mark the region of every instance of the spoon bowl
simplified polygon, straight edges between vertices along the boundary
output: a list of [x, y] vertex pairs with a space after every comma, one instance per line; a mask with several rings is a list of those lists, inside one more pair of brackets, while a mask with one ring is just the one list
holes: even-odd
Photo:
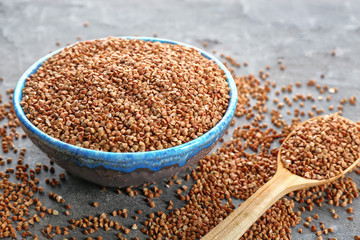
[[[278, 151], [277, 162], [277, 170], [274, 176], [263, 186], [258, 190], [248, 199], [243, 203], [206, 235], [201, 240], [212, 240], [216, 239], [227, 240], [239, 239], [266, 211], [268, 209], [278, 200], [290, 192], [298, 190], [326, 184], [334, 181], [343, 176], [355, 168], [359, 162], [360, 158], [355, 161], [347, 168], [338, 175], [329, 179], [318, 180], [308, 179], [294, 174], [284, 167], [281, 158], [281, 151], [282, 145]], [[284, 143], [292, 136], [297, 133], [295, 128], [285, 139], [283, 143]], [[320, 116], [318, 117], [312, 118], [302, 123], [304, 124], [317, 118], [324, 117]], [[338, 117], [347, 121], [354, 122], [341, 116]]]

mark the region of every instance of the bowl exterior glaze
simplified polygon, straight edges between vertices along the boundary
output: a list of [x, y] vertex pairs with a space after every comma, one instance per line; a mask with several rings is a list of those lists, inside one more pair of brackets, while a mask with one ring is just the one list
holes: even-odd
[[36, 72], [44, 61], [63, 49], [60, 49], [49, 54], [35, 62], [21, 77], [15, 89], [13, 97], [13, 103], [16, 114], [20, 121], [21, 126], [27, 135], [50, 159], [69, 172], [77, 176], [97, 184], [105, 186], [119, 187], [130, 186], [136, 186], [144, 183], [153, 182], [172, 176], [181, 171], [192, 166], [208, 153], [213, 148], [229, 126], [232, 120], [235, 111], [237, 100], [237, 92], [235, 83], [230, 73], [222, 63], [214, 57], [207, 53], [195, 47], [179, 42], [164, 39], [140, 37], [122, 37], [128, 39], [139, 39], [147, 41], [155, 41], [164, 43], [177, 44], [196, 49], [205, 57], [212, 60], [225, 72], [230, 89], [230, 99], [228, 108], [224, 116], [217, 125], [203, 135], [193, 140], [178, 146], [166, 149], [146, 152], [126, 153], [118, 153], [98, 151], [74, 146], [53, 138], [36, 128], [27, 118], [20, 104], [22, 97], [22, 91], [25, 85], [26, 79]]

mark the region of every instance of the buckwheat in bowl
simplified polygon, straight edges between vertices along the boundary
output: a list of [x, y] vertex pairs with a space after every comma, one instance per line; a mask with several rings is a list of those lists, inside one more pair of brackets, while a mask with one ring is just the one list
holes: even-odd
[[126, 37], [121, 38], [109, 37], [110, 38], [80, 42], [47, 55], [32, 65], [21, 77], [16, 87], [13, 99], [15, 111], [25, 132], [30, 138], [49, 158], [72, 174], [101, 185], [118, 187], [143, 184], [169, 177], [193, 165], [213, 148], [229, 126], [233, 117], [237, 100], [237, 90], [232, 76], [220, 61], [201, 50], [183, 43], [156, 38]]

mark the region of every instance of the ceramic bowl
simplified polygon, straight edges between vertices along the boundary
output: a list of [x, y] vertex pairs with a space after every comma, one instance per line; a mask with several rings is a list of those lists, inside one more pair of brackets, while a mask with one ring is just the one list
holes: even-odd
[[123, 37], [128, 39], [133, 38], [149, 41], [154, 41], [172, 44], [178, 44], [196, 49], [205, 57], [214, 61], [225, 72], [230, 89], [230, 100], [226, 113], [217, 125], [201, 136], [193, 140], [178, 146], [166, 149], [146, 152], [124, 153], [119, 153], [98, 151], [74, 146], [53, 138], [36, 128], [26, 117], [20, 104], [22, 97], [22, 92], [27, 78], [37, 71], [37, 70], [45, 60], [62, 50], [62, 48], [49, 54], [35, 62], [21, 77], [15, 89], [13, 97], [13, 103], [16, 114], [20, 121], [21, 126], [29, 138], [54, 162], [72, 174], [89, 181], [104, 186], [120, 187], [131, 186], [135, 186], [156, 181], [173, 176], [179, 172], [187, 168], [192, 166], [211, 151], [229, 126], [232, 120], [234, 114], [237, 101], [237, 92], [235, 83], [230, 73], [221, 62], [211, 55], [193, 46], [175, 41], [155, 38], [137, 37]]

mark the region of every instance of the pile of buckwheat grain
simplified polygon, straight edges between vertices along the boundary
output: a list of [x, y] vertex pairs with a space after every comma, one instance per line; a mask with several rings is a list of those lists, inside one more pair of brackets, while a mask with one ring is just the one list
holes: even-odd
[[[1, 94], [0, 95], [0, 120], [3, 120], [0, 126], [0, 136], [2, 144], [2, 153], [0, 157], [0, 238], [8, 238], [15, 239], [26, 238], [30, 236], [34, 239], [38, 239], [37, 235], [32, 233], [30, 229], [44, 218], [48, 213], [46, 208], [38, 197], [44, 191], [43, 187], [39, 186], [40, 181], [37, 176], [41, 171], [41, 165], [34, 168], [25, 163], [24, 160], [26, 149], [24, 148], [19, 149], [15, 146], [15, 142], [21, 138], [26, 138], [26, 134], [21, 136], [18, 131], [20, 126], [19, 121], [16, 117], [12, 104], [12, 97], [13, 89], [5, 91], [9, 97], [8, 101], [3, 102]], [[16, 156], [17, 160], [16, 163], [9, 154]], [[14, 167], [14, 161], [16, 165]]]
[[201, 136], [217, 124], [226, 112], [229, 99], [229, 89], [224, 72], [212, 61], [201, 55], [197, 50], [182, 46], [165, 43], [110, 37], [106, 39], [81, 42], [66, 48], [44, 62], [37, 72], [27, 79], [21, 104], [28, 119], [38, 128], [49, 135], [62, 141], [76, 146], [98, 150], [116, 152], [138, 152], [158, 150], [179, 145]]
[[356, 161], [360, 156], [360, 126], [355, 123], [350, 121], [335, 114], [332, 114], [309, 120], [295, 129], [296, 133], [289, 137], [283, 144], [281, 150], [281, 160], [285, 168], [289, 169], [294, 174], [307, 178], [320, 180], [334, 177], [339, 175]]

